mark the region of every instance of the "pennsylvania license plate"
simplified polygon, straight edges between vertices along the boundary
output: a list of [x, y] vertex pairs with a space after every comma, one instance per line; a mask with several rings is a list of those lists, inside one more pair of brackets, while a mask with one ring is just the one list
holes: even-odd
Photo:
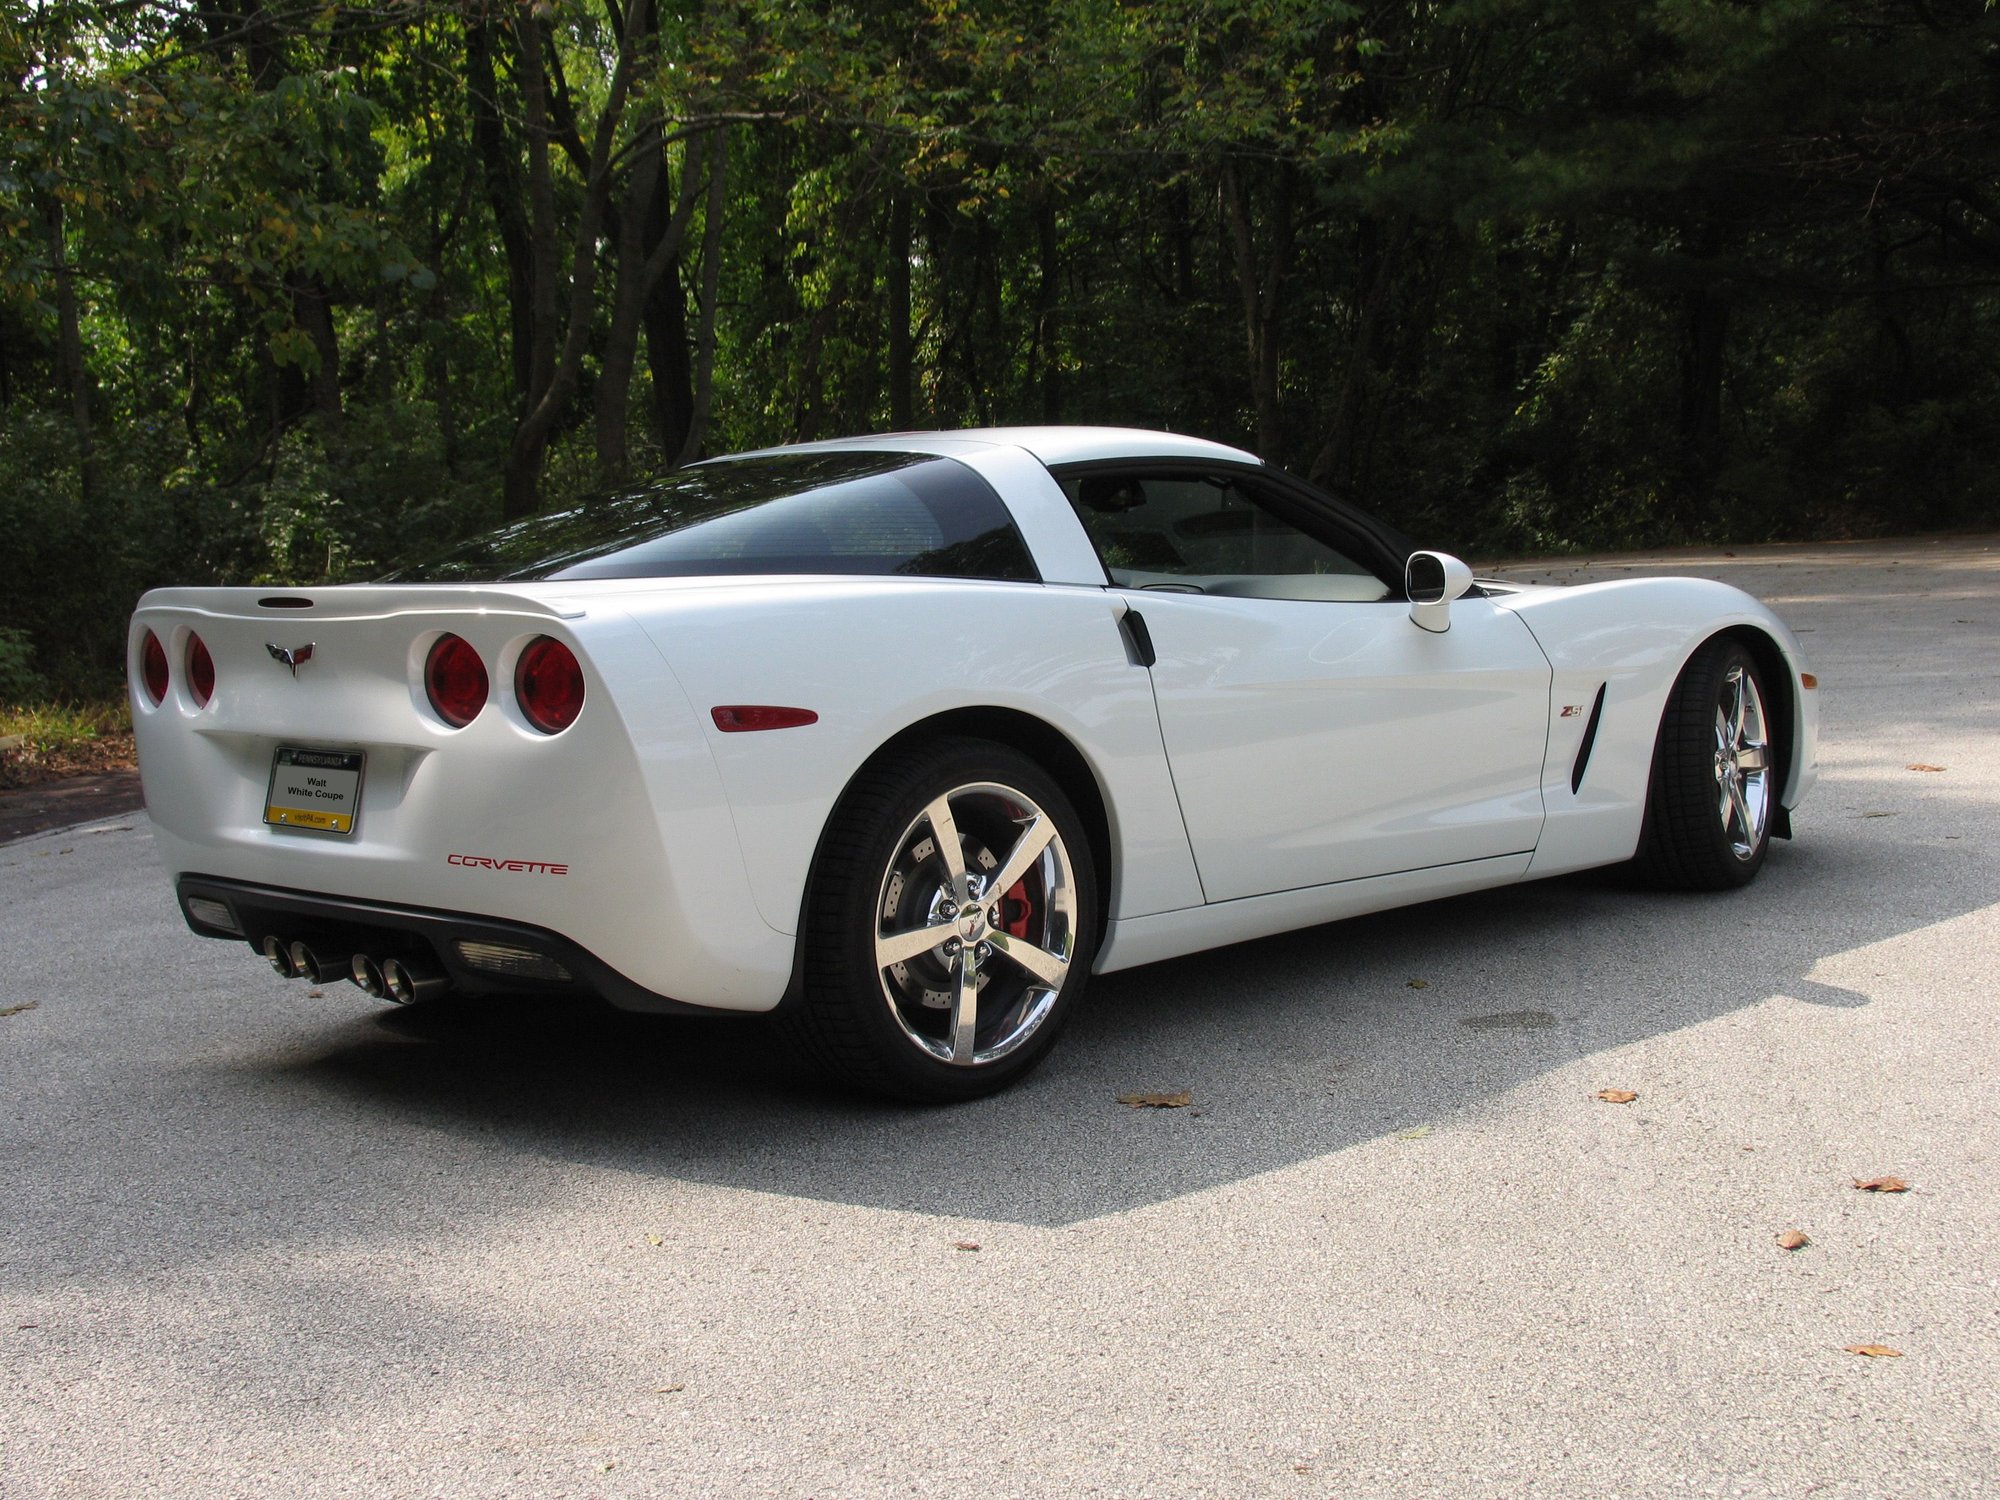
[[277, 747], [263, 821], [268, 824], [351, 836], [355, 828], [365, 758], [363, 752], [281, 747]]

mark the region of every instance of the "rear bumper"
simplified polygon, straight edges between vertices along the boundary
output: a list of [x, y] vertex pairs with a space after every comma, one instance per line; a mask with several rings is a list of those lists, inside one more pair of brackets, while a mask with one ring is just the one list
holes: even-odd
[[[742, 1012], [691, 1004], [660, 995], [636, 983], [569, 938], [532, 924], [483, 916], [318, 894], [188, 873], [176, 881], [177, 903], [191, 930], [201, 936], [244, 941], [259, 952], [266, 937], [275, 936], [284, 944], [303, 939], [321, 949], [381, 957], [423, 955], [434, 961], [460, 991], [475, 994], [542, 994], [598, 997], [623, 1010], [665, 1014], [738, 1014]], [[190, 902], [216, 903], [227, 910], [236, 931], [204, 918]], [[540, 963], [507, 956], [532, 954]]]

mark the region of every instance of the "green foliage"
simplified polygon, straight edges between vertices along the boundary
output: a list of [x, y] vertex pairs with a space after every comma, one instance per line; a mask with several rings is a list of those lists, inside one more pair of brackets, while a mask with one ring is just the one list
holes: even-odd
[[0, 627], [0, 706], [18, 705], [39, 697], [45, 692], [45, 684], [33, 668], [33, 648], [26, 631], [12, 627]]
[[85, 701], [49, 701], [36, 698], [0, 698], [0, 737], [20, 736], [29, 755], [39, 760], [84, 746], [106, 736], [131, 730], [129, 706], [122, 696]]
[[[0, 692], [100, 690], [120, 677], [126, 611], [143, 588], [166, 582], [315, 582], [372, 576], [497, 520], [512, 443], [577, 312], [583, 345], [531, 470], [545, 504], [581, 495], [618, 467], [671, 463], [699, 405], [710, 451], [890, 426], [1058, 420], [1165, 426], [1256, 446], [1440, 544], [1479, 553], [1993, 525], [2000, 494], [2000, 116], [1990, 107], [2000, 16], [1983, 4], [1909, 8], [1881, 0], [1465, 0], [1411, 6], [1298, 0], [918, 0], [744, 0], [609, 14], [603, 5], [190, 8], [77, 0], [0, 14], [0, 258], [0, 527], [19, 586], [0, 591]], [[626, 222], [655, 231], [684, 199], [683, 238], [653, 292], [628, 385], [613, 354]], [[553, 137], [541, 180], [526, 124], [538, 75]], [[726, 130], [728, 170], [712, 216], [704, 151]], [[657, 201], [636, 192], [653, 160], [666, 163]], [[606, 119], [607, 166], [591, 167], [596, 127]]]

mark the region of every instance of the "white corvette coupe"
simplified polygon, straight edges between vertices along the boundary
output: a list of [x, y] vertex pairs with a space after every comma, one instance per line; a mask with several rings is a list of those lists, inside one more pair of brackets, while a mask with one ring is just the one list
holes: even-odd
[[521, 521], [379, 585], [171, 589], [146, 594], [131, 623], [128, 672], [147, 802], [185, 920], [200, 935], [246, 941], [287, 977], [344, 978], [395, 1002], [508, 991], [594, 994], [633, 1011], [771, 1012], [821, 1062], [864, 1087], [916, 1100], [968, 1099], [1016, 1080], [1047, 1053], [1090, 975], [1428, 898], [1627, 861], [1656, 883], [1718, 890], [1748, 883], [1815, 776], [1816, 688], [1792, 632], [1754, 598], [1713, 581], [1653, 578], [1553, 589], [1494, 583], [1239, 451], [1183, 436], [1111, 429], [1051, 428], [882, 436], [778, 449], [701, 463], [636, 491]]

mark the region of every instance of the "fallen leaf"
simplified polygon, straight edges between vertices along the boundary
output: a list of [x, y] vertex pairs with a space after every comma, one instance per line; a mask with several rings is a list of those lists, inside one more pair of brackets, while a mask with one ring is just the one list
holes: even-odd
[[1187, 1091], [1174, 1092], [1143, 1092], [1118, 1095], [1116, 1102], [1135, 1108], [1151, 1108], [1176, 1109], [1188, 1106], [1191, 1102], [1191, 1093]]
[[1425, 989], [1429, 987], [1429, 981], [1419, 978], [1411, 978], [1406, 982], [1408, 987], [1414, 989]]
[[318, 999], [324, 997], [324, 991], [319, 989], [308, 990], [308, 998]]
[[1788, 1229], [1775, 1237], [1778, 1247], [1787, 1251], [1795, 1251], [1811, 1244], [1810, 1238], [1802, 1231], [1795, 1229]]
[[1869, 810], [1860, 814], [1861, 819], [1872, 819], [1887, 818], [1896, 816], [1895, 812], [1882, 810]]
[[1397, 1133], [1397, 1139], [1406, 1140], [1413, 1140], [1425, 1138], [1431, 1134], [1431, 1127], [1424, 1125]]
[[675, 1383], [675, 1384], [654, 1388], [654, 1393], [659, 1394], [675, 1393], [683, 1391], [685, 1387], [684, 1383]]
[[39, 1001], [33, 1000], [0, 1009], [0, 1017], [6, 1017], [19, 1014], [39, 1008]]
[[1887, 1357], [1904, 1357], [1902, 1352], [1886, 1345], [1876, 1344], [1858, 1344], [1843, 1347], [1845, 1352], [1872, 1358]]
[[1627, 1104], [1636, 1100], [1640, 1096], [1634, 1091], [1624, 1089], [1608, 1088], [1598, 1092], [1596, 1098], [1604, 1102], [1616, 1104]]
[[1886, 1193], [1901, 1193], [1909, 1190], [1909, 1185], [1902, 1179], [1892, 1176], [1885, 1176], [1867, 1180], [1853, 1179], [1854, 1187], [1864, 1191]]
[[645, 1237], [648, 1243], [653, 1246], [657, 1247], [663, 1245], [663, 1240], [662, 1236], [656, 1234], [648, 1233]]
[[1924, 763], [1911, 763], [1905, 769], [1913, 772], [1928, 773], [1938, 773], [1944, 771], [1948, 768], [1942, 766]]
[[955, 1241], [954, 1249], [963, 1252], [977, 1252], [982, 1248], [978, 1242], [967, 1240]]

